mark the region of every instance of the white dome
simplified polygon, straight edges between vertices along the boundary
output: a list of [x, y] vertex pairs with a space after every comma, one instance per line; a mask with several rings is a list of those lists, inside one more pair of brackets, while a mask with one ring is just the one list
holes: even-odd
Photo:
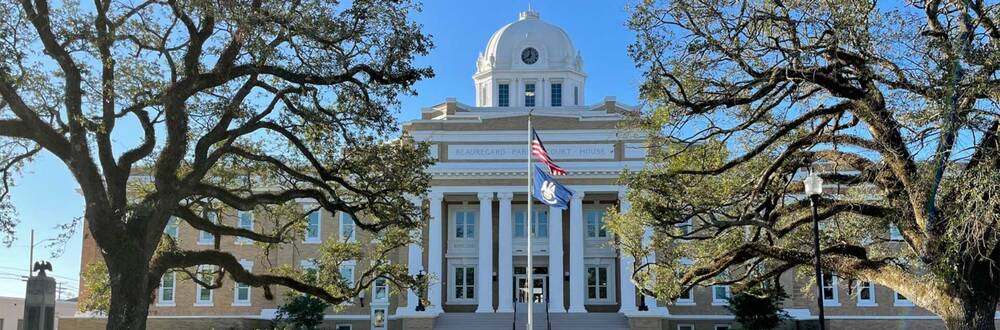
[[[553, 70], [567, 70], [580, 71], [581, 61], [574, 46], [566, 32], [560, 28], [541, 20], [538, 13], [530, 10], [520, 13], [519, 20], [506, 25], [501, 28], [492, 35], [484, 51], [477, 62], [477, 71], [482, 72], [494, 69]], [[522, 52], [529, 48], [537, 49], [538, 59], [533, 63], [522, 62]]]

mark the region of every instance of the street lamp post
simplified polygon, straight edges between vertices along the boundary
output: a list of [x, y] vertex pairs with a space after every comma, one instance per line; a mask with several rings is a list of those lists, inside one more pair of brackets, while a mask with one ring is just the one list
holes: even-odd
[[[416, 294], [418, 298], [417, 301], [417, 306], [415, 306], [415, 311], [422, 312], [426, 310], [423, 301], [423, 290], [417, 290]], [[416, 276], [419, 283], [423, 283], [424, 277], [425, 279], [426, 274], [424, 270], [420, 270]]]
[[821, 268], [820, 247], [819, 230], [817, 214], [817, 201], [822, 194], [823, 186], [823, 180], [814, 172], [810, 172], [807, 178], [803, 180], [805, 192], [809, 196], [812, 211], [813, 237], [815, 260], [815, 271], [817, 290], [817, 299], [819, 319], [819, 326], [820, 330], [825, 330], [825, 320], [823, 300], [823, 280]]

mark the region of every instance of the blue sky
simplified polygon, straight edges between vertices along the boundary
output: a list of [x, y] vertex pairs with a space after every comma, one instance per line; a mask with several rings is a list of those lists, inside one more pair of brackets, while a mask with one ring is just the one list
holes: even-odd
[[[419, 64], [433, 67], [437, 77], [417, 83], [418, 96], [404, 98], [400, 113], [400, 122], [419, 118], [420, 109], [444, 101], [446, 97], [456, 97], [461, 103], [474, 104], [474, 91], [471, 77], [474, 71], [476, 58], [494, 31], [517, 18], [517, 13], [528, 8], [528, 0], [479, 1], [441, 0], [426, 0], [423, 12], [415, 15], [415, 19], [424, 25], [424, 32], [432, 35], [436, 47], [429, 55], [418, 60]], [[532, 8], [541, 14], [541, 18], [566, 30], [584, 59], [584, 69], [588, 74], [586, 104], [599, 102], [606, 96], [615, 96], [621, 103], [637, 104], [637, 89], [642, 77], [626, 53], [626, 48], [634, 37], [624, 26], [627, 16], [624, 1], [569, 0], [555, 1], [531, 1]], [[0, 248], [0, 296], [24, 296], [24, 284], [15, 277], [27, 274], [30, 229], [36, 230], [36, 241], [53, 238], [59, 234], [55, 227], [83, 214], [83, 198], [76, 193], [77, 185], [61, 162], [46, 153], [28, 166], [13, 193], [13, 200], [20, 214], [21, 223], [18, 227], [17, 239], [11, 247]], [[36, 246], [35, 259], [51, 260], [56, 278], [75, 294], [79, 276], [81, 235], [79, 231], [69, 242], [63, 255], [53, 260], [45, 242]]]

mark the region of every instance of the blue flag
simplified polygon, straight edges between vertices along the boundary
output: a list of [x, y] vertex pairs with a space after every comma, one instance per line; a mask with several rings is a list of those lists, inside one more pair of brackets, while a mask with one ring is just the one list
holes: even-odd
[[540, 167], [536, 165], [534, 170], [533, 193], [534, 198], [549, 206], [562, 209], [567, 209], [573, 192], [561, 184]]

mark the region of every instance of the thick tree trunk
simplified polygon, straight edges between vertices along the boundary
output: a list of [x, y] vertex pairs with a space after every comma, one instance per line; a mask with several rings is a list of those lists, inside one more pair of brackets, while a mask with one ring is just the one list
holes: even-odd
[[110, 278], [111, 296], [107, 327], [108, 330], [129, 329], [145, 329], [150, 304], [152, 300], [152, 287], [148, 270], [148, 261], [142, 262], [141, 252], [134, 251], [126, 254], [134, 254], [132, 259], [118, 254], [113, 261], [107, 261]]
[[950, 329], [986, 330], [996, 330], [995, 319], [997, 311], [998, 294], [994, 291], [989, 293], [966, 297], [963, 302], [963, 313], [961, 323], [957, 328], [954, 327]]
[[995, 320], [998, 301], [1000, 301], [1000, 284], [993, 275], [997, 272], [992, 262], [986, 261], [976, 261], [965, 264], [968, 270], [962, 272], [963, 284], [957, 291], [960, 303], [960, 314], [953, 319], [961, 321], [949, 325], [949, 329], [988, 330], [996, 329]]

